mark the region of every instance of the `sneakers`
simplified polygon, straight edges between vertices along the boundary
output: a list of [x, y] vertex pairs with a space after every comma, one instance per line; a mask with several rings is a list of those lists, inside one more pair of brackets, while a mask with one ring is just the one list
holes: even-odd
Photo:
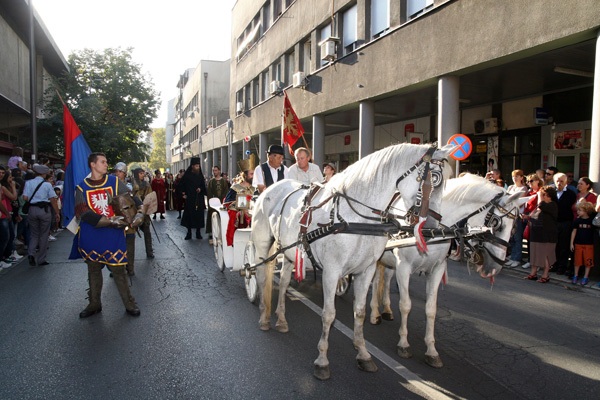
[[18, 261], [19, 260], [23, 258], [24, 257], [20, 255], [16, 252], [18, 251], [13, 251], [12, 255], [10, 256], [14, 259]]
[[[583, 286], [587, 285], [589, 282], [589, 278], [584, 278], [586, 277], [582, 278], [580, 285]], [[573, 278], [574, 280], [577, 278]]]
[[7, 263], [3, 261], [0, 261], [0, 269], [7, 269], [11, 267], [12, 265], [11, 263]]
[[572, 284], [577, 284], [578, 282], [578, 277], [576, 276], [575, 275], [572, 279]]
[[521, 262], [517, 261], [510, 260], [505, 263], [505, 267], [512, 268], [513, 268], [520, 265], [520, 263]]
[[532, 265], [528, 262], [524, 264], [521, 267], [524, 269], [529, 269], [531, 266]]
[[48, 241], [52, 242], [57, 240], [56, 237], [52, 236], [54, 235], [49, 235], [48, 237]]

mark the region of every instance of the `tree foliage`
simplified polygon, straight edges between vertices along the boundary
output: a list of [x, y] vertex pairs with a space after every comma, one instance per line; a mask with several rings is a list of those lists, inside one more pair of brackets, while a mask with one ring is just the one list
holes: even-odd
[[64, 155], [62, 112], [62, 103], [55, 93], [58, 91], [69, 108], [92, 151], [100, 151], [105, 153], [110, 163], [121, 161], [142, 161], [147, 157], [148, 145], [140, 140], [145, 132], [150, 132], [150, 125], [156, 116], [160, 98], [153, 86], [151, 78], [143, 74], [140, 66], [132, 60], [132, 49], [108, 48], [102, 52], [86, 49], [72, 53], [67, 59], [71, 71], [55, 80], [53, 88], [46, 93], [45, 107], [43, 111], [49, 118], [40, 121], [39, 125], [38, 145], [39, 151]]
[[162, 168], [164, 170], [170, 166], [167, 164], [166, 155], [166, 143], [165, 128], [155, 128], [152, 132], [152, 139], [153, 145], [149, 161], [149, 166], [154, 170]]

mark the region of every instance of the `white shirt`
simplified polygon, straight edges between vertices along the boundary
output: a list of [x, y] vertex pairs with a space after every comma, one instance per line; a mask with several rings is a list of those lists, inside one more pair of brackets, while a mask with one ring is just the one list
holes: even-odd
[[[260, 185], [265, 185], [264, 181], [263, 171], [261, 165], [263, 164], [260, 164], [255, 168], [253, 177], [252, 186], [257, 187]], [[274, 183], [278, 181], [278, 176], [277, 169], [273, 168], [270, 164], [266, 163], [269, 167], [271, 174]], [[289, 169], [283, 164], [284, 172], [283, 170], [284, 175], [284, 179], [288, 179]]]
[[320, 169], [316, 164], [312, 163], [308, 163], [308, 170], [304, 171], [299, 168], [297, 164], [292, 165], [289, 169], [289, 173], [288, 177], [291, 179], [294, 179], [303, 183], [309, 185], [314, 182], [322, 182], [324, 179], [323, 175]]

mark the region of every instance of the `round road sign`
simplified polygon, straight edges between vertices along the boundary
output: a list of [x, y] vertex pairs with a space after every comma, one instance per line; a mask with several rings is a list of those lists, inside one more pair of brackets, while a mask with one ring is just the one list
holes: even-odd
[[452, 144], [456, 146], [450, 155], [454, 159], [460, 161], [464, 160], [469, 157], [472, 151], [472, 143], [470, 139], [466, 135], [462, 134], [455, 134], [448, 140], [448, 144]]

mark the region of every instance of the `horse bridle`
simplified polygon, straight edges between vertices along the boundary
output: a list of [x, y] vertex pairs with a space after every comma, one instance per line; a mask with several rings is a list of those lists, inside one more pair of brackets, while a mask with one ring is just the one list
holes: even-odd
[[[507, 248], [510, 243], [497, 237], [494, 233], [502, 231], [504, 226], [503, 221], [505, 217], [515, 220], [519, 217], [517, 206], [510, 209], [508, 209], [500, 204], [500, 199], [505, 195], [504, 191], [497, 194], [493, 199], [464, 218], [455, 225], [459, 228], [464, 228], [468, 219], [486, 209], [489, 209], [484, 220], [484, 227], [489, 228], [474, 234], [467, 238], [461, 238], [461, 246], [465, 251], [461, 252], [461, 256], [464, 254], [468, 256], [468, 261], [478, 264], [483, 261], [482, 251], [486, 251], [489, 256], [500, 265], [505, 261], [492, 254], [483, 244], [487, 242]], [[500, 211], [501, 215], [495, 213], [496, 209]], [[514, 233], [515, 226], [513, 223], [513, 233]], [[473, 240], [476, 244], [472, 244]]]

